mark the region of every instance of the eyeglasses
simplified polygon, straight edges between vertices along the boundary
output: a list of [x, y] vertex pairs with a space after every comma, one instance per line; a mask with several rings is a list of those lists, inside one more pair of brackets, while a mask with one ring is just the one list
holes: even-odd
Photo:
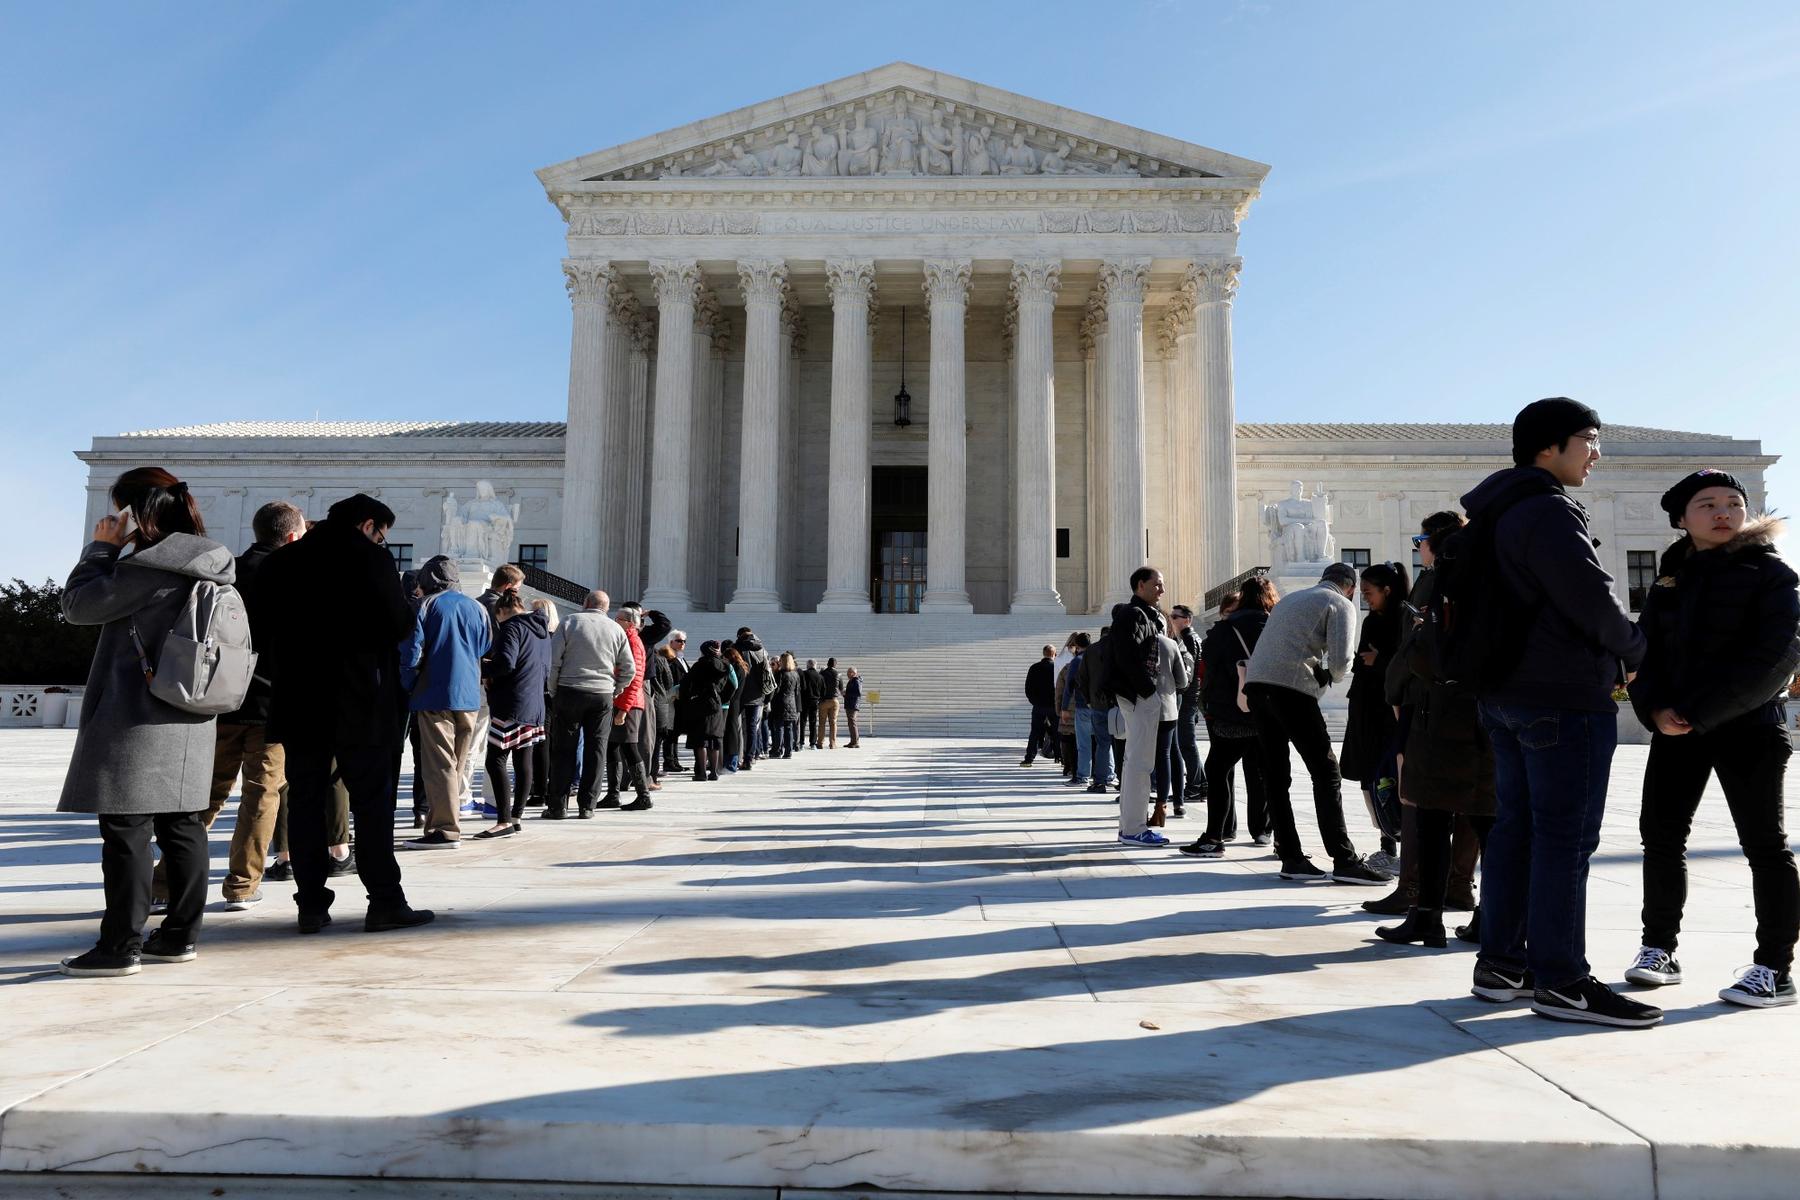
[[1424, 545], [1429, 541], [1430, 535], [1421, 533], [1422, 534], [1416, 534], [1411, 537], [1411, 542], [1414, 547], [1419, 547]]

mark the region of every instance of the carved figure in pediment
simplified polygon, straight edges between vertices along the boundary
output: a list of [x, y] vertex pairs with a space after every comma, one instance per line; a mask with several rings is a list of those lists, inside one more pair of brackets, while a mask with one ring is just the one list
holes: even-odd
[[910, 174], [914, 172], [918, 164], [920, 132], [917, 122], [903, 106], [889, 122], [884, 133], [881, 160], [881, 170], [887, 174]]
[[1140, 173], [1126, 161], [1126, 160], [1116, 149], [1110, 152], [1110, 159], [1105, 173], [1112, 175], [1128, 175], [1135, 176]]
[[802, 169], [802, 174], [809, 177], [835, 176], [839, 174], [838, 162], [840, 145], [837, 135], [827, 128], [823, 128], [815, 122], [811, 127], [811, 133], [805, 148]]
[[800, 143], [800, 135], [796, 132], [790, 132], [784, 143], [774, 150], [770, 166], [770, 174], [780, 176], [794, 176], [801, 174], [804, 156]]
[[1037, 152], [1025, 142], [1025, 134], [1021, 131], [1015, 131], [1012, 136], [1010, 145], [1005, 150], [1000, 173], [1007, 175], [1026, 175], [1039, 173], [1039, 160]]
[[1045, 152], [1039, 165], [1041, 173], [1049, 175], [1059, 175], [1069, 172], [1070, 166], [1067, 160], [1067, 156], [1071, 148], [1067, 143], [1058, 143], [1050, 150]]
[[978, 127], [962, 135], [960, 121], [957, 126], [961, 143], [961, 157], [956, 173], [964, 175], [985, 175], [993, 172], [993, 162], [987, 133]]
[[957, 155], [957, 139], [943, 123], [941, 115], [934, 111], [922, 134], [922, 145], [920, 149], [920, 173], [931, 175], [950, 175], [954, 169], [954, 161]]
[[698, 173], [709, 177], [724, 176], [754, 177], [763, 174], [762, 164], [757, 157], [747, 152], [742, 145], [734, 143], [731, 147], [729, 156], [719, 159]]
[[875, 130], [868, 127], [866, 113], [860, 110], [855, 114], [854, 123], [844, 136], [844, 146], [840, 158], [840, 172], [846, 176], [866, 176], [875, 174], [878, 168], [878, 136]]

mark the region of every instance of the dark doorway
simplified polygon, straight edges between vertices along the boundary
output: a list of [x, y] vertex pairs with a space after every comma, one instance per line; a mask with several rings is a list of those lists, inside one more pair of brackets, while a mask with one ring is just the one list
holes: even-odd
[[873, 467], [871, 500], [872, 530], [872, 576], [871, 599], [875, 613], [917, 613], [926, 587], [928, 488], [927, 468], [915, 466], [881, 467]]

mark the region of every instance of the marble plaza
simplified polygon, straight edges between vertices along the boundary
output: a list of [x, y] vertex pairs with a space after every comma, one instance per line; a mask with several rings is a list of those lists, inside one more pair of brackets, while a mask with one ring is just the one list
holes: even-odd
[[[0, 997], [7, 1035], [0, 1071], [0, 1196], [197, 1195], [769, 1198], [867, 1193], [1175, 1196], [1789, 1198], [1800, 1175], [1800, 1025], [1792, 1010], [1732, 1010], [1712, 998], [1751, 948], [1750, 882], [1716, 793], [1703, 806], [1693, 842], [1685, 985], [1658, 994], [1670, 1018], [1653, 1032], [1559, 1026], [1466, 997], [1471, 952], [1402, 950], [1375, 941], [1360, 889], [1283, 886], [1253, 846], [1214, 864], [1117, 846], [1110, 802], [1058, 789], [1051, 769], [1019, 770], [1014, 742], [872, 739], [863, 752], [814, 752], [717, 786], [671, 785], [649, 815], [529, 827], [521, 838], [403, 860], [411, 897], [442, 917], [417, 935], [363, 935], [352, 918], [311, 939], [292, 933], [291, 885], [266, 883], [262, 909], [208, 916], [199, 960], [119, 980], [71, 980], [53, 973], [58, 956], [87, 944], [100, 915], [99, 868], [90, 819], [51, 814], [73, 733], [0, 731]], [[1616, 762], [1613, 801], [1591, 888], [1590, 949], [1602, 977], [1616, 980], [1637, 943], [1636, 801], [1644, 751], [1627, 746]], [[340, 888], [339, 916], [355, 918], [361, 897]], [[213, 836], [220, 864], [231, 808]]]

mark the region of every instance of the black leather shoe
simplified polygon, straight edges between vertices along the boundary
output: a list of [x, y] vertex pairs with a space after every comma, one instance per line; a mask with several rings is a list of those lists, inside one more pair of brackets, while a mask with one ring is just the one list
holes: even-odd
[[1410, 909], [1404, 922], [1400, 925], [1379, 927], [1376, 931], [1378, 937], [1386, 941], [1398, 944], [1419, 944], [1434, 948], [1444, 948], [1447, 944], [1440, 911], [1415, 908]]
[[394, 909], [370, 910], [365, 918], [364, 928], [366, 932], [380, 932], [417, 927], [433, 922], [435, 911], [416, 909], [406, 906]]
[[298, 931], [302, 934], [315, 934], [320, 932], [327, 926], [332, 923], [332, 919], [328, 911], [301, 912], [298, 917]]
[[1392, 892], [1378, 899], [1364, 902], [1361, 906], [1364, 911], [1374, 915], [1389, 916], [1404, 916], [1412, 909], [1417, 893], [1415, 889], [1397, 885]]
[[539, 819], [544, 820], [561, 820], [566, 819], [566, 813], [561, 806], [551, 807], [547, 805], [543, 812], [539, 814]]

